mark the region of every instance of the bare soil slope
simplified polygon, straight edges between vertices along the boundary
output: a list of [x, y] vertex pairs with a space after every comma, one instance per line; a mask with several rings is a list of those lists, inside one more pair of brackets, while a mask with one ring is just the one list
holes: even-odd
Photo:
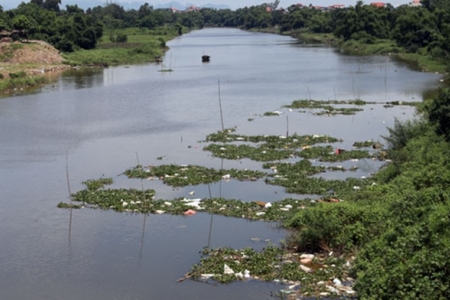
[[18, 42], [8, 43], [0, 43], [0, 71], [6, 78], [11, 73], [23, 71], [30, 75], [58, 71], [69, 68], [69, 66], [61, 64], [65, 59], [60, 55], [59, 51], [49, 44], [43, 41], [31, 40], [25, 43]]

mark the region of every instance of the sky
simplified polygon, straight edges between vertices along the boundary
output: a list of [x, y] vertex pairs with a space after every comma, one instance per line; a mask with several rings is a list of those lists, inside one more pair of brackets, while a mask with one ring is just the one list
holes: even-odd
[[[247, 6], [252, 6], [275, 1], [273, 0], [177, 0], [113, 0], [113, 3], [118, 3], [116, 4], [135, 2], [143, 4], [143, 3], [147, 2], [151, 5], [155, 6], [159, 4], [163, 4], [175, 1], [183, 5], [192, 4], [199, 6], [210, 3], [221, 5], [226, 5], [233, 10], [239, 8]], [[356, 4], [357, 0], [280, 0], [280, 4], [279, 7], [287, 7], [293, 4], [300, 3], [307, 5], [311, 4], [314, 5], [327, 6], [335, 4], [354, 5]], [[2, 0], [0, 4], [5, 9], [15, 8], [22, 2], [28, 3], [30, 0]], [[409, 3], [412, 0], [384, 0], [384, 1], [396, 6]], [[92, 7], [93, 7], [102, 3], [106, 3], [106, 0], [93, 0], [95, 1], [88, 1], [93, 3]], [[77, 3], [77, 0], [62, 0], [63, 8], [66, 3]], [[364, 3], [383, 1], [383, 0], [365, 0]], [[86, 0], [80, 0], [80, 2], [86, 3]]]

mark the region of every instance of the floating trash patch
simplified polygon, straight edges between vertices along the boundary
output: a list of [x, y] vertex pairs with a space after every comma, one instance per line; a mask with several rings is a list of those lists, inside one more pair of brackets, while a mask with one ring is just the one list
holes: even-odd
[[[291, 173], [299, 175], [311, 176], [316, 174], [323, 173], [329, 171], [339, 171], [344, 172], [348, 170], [341, 166], [324, 166], [326, 165], [314, 166], [310, 160], [304, 160], [306, 159], [293, 163], [286, 162], [280, 163], [267, 163], [263, 164], [263, 169], [269, 169], [273, 172], [267, 176], [272, 177], [277, 177], [282, 176], [279, 174], [287, 174]], [[353, 168], [348, 171], [357, 171]]]
[[273, 221], [283, 221], [292, 218], [297, 212], [306, 208], [320, 201], [310, 200], [286, 199], [272, 203], [259, 201], [245, 202], [235, 199], [213, 198], [204, 199], [198, 198], [181, 198], [170, 200], [155, 199], [155, 190], [121, 189], [105, 189], [99, 186], [97, 189], [87, 188], [72, 195], [71, 200], [81, 204], [65, 203], [62, 202], [58, 204], [58, 208], [88, 208], [110, 210], [121, 212], [144, 213], [155, 214], [192, 215], [198, 212], [204, 212], [231, 217], [242, 218], [250, 220]]
[[265, 147], [277, 149], [290, 148], [300, 148], [305, 146], [323, 143], [329, 143], [342, 142], [342, 140], [326, 135], [304, 135], [300, 136], [295, 133], [289, 136], [261, 135], [248, 136], [246, 135], [235, 134], [236, 128], [232, 128], [210, 134], [206, 138], [205, 142], [220, 142], [224, 143], [233, 142], [240, 142], [265, 143]]
[[257, 280], [278, 282], [287, 285], [286, 289], [281, 290], [282, 294], [292, 294], [304, 296], [352, 296], [356, 294], [352, 288], [354, 280], [348, 276], [353, 258], [347, 260], [341, 257], [334, 257], [333, 253], [318, 255], [303, 253], [288, 253], [282, 248], [270, 245], [259, 252], [249, 248], [240, 249], [222, 248], [213, 249], [203, 248], [201, 261], [192, 267], [191, 271], [178, 281], [189, 279], [203, 281], [213, 281], [221, 283], [229, 283], [235, 281]]
[[203, 148], [203, 150], [211, 152], [214, 157], [216, 157], [231, 160], [235, 160], [247, 158], [252, 160], [259, 161], [269, 161], [282, 160], [295, 157], [296, 151], [284, 149], [285, 150], [273, 149], [269, 149], [262, 147], [254, 147], [247, 145], [239, 145], [229, 144], [223, 145], [215, 144], [211, 144]]
[[281, 173], [281, 172], [271, 177], [266, 179], [266, 183], [284, 187], [287, 193], [303, 194], [330, 195], [344, 195], [353, 190], [353, 191], [360, 190], [369, 185], [373, 185], [373, 182], [366, 178], [348, 178], [345, 180], [326, 180], [322, 178], [310, 177], [305, 175], [292, 172]]
[[322, 108], [328, 109], [330, 105], [355, 105], [359, 106], [370, 105], [381, 105], [404, 106], [418, 106], [421, 102], [407, 101], [397, 101], [383, 102], [365, 101], [360, 99], [350, 100], [318, 100], [303, 99], [299, 100], [295, 100], [289, 105], [282, 106], [284, 107], [294, 109], [304, 108], [309, 109], [324, 109]]
[[384, 146], [382, 144], [378, 142], [374, 142], [373, 140], [366, 140], [368, 141], [363, 141], [361, 142], [357, 141], [353, 143], [353, 147], [358, 148], [367, 148], [380, 149]]
[[[351, 100], [330, 100], [326, 101], [316, 100], [310, 100], [305, 99], [301, 100], [295, 100], [289, 105], [282, 106], [291, 110], [296, 109], [321, 110], [321, 111], [313, 113], [314, 115], [321, 116], [348, 115], [353, 115], [364, 110], [360, 106], [369, 105], [382, 105], [386, 108], [391, 108], [395, 106], [418, 106], [419, 102], [394, 101], [388, 102], [367, 102], [363, 100], [359, 99]], [[281, 115], [281, 112], [276, 111], [274, 112], [266, 112], [263, 116], [277, 116]], [[354, 105], [359, 107], [348, 108], [342, 107], [336, 107], [332, 105]], [[303, 112], [308, 112], [306, 111], [300, 111]]]
[[124, 174], [130, 178], [138, 178], [152, 180], [161, 180], [166, 184], [175, 187], [181, 187], [191, 185], [207, 184], [210, 183], [217, 182], [223, 179], [228, 180], [232, 178], [241, 181], [255, 181], [265, 176], [267, 174], [261, 171], [232, 169], [226, 170], [218, 170], [195, 165], [170, 165], [150, 166], [144, 167], [138, 164], [137, 166], [124, 172]]
[[267, 145], [263, 144], [258, 146], [225, 144], [226, 145], [215, 144], [211, 144], [203, 148], [203, 150], [211, 152], [214, 157], [216, 157], [231, 160], [237, 160], [247, 158], [252, 160], [266, 162], [284, 160], [291, 158], [300, 157], [306, 159], [316, 159], [322, 162], [340, 162], [354, 159], [379, 158], [378, 154], [372, 154], [365, 150], [347, 150], [339, 148], [335, 149], [331, 146], [306, 146], [296, 149], [276, 149], [267, 147]]

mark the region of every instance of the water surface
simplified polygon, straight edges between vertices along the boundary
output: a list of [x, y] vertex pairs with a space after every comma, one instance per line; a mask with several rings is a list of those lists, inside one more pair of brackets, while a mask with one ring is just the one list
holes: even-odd
[[[113, 176], [117, 187], [140, 187], [140, 181], [131, 181], [118, 174], [137, 164], [137, 158], [143, 164], [196, 164], [220, 169], [222, 162], [202, 150], [204, 144], [199, 143], [208, 134], [221, 129], [219, 102], [219, 81], [224, 123], [227, 128], [235, 126], [240, 134], [285, 134], [288, 114], [290, 133], [307, 134], [327, 134], [343, 139], [342, 147], [350, 147], [353, 142], [369, 139], [379, 140], [396, 118], [404, 119], [414, 116], [414, 109], [402, 107], [387, 109], [380, 105], [365, 106], [364, 111], [353, 116], [318, 117], [308, 113], [290, 112], [282, 107], [296, 99], [345, 100], [358, 98], [381, 103], [389, 101], [420, 101], [424, 92], [439, 86], [440, 75], [415, 72], [387, 57], [356, 57], [339, 55], [333, 48], [305, 46], [288, 37], [229, 29], [203, 29], [180, 37], [168, 43], [169, 49], [163, 63], [175, 72], [159, 72], [160, 65], [124, 66], [91, 70], [87, 73], [69, 72], [62, 75], [57, 83], [44, 87], [40, 93], [0, 99], [0, 271], [0, 299], [212, 299], [268, 299], [280, 286], [255, 282], [218, 286], [189, 281], [176, 283], [200, 259], [199, 251], [205, 246], [253, 247], [260, 250], [268, 244], [264, 240], [277, 244], [286, 235], [273, 224], [214, 216], [212, 235], [209, 240], [210, 215], [198, 214], [189, 218], [179, 216], [157, 215], [144, 216], [84, 209], [75, 211], [56, 209], [57, 202], [68, 201], [68, 187], [66, 177], [66, 152], [72, 193], [82, 188], [82, 180]], [[267, 186], [261, 181], [253, 184], [231, 181], [212, 185], [212, 195], [242, 199], [271, 201], [300, 196], [286, 194], [282, 188]], [[170, 199], [187, 196], [194, 189], [198, 198], [208, 197], [208, 189], [204, 186], [174, 189], [153, 181], [144, 181], [144, 188], [156, 188], [157, 198]], [[260, 163], [241, 161], [223, 161], [224, 168], [260, 168]], [[365, 176], [376, 170], [377, 166], [361, 160], [359, 171], [351, 176]], [[283, 117], [260, 117], [265, 111], [283, 110]], [[211, 55], [211, 62], [206, 64], [200, 61], [203, 54]], [[261, 238], [263, 242], [251, 242], [254, 237]]]

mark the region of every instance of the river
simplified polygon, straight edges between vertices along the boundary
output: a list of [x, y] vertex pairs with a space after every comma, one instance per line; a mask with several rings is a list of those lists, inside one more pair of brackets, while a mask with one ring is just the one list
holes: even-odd
[[[320, 117], [307, 113], [290, 112], [281, 107], [297, 99], [336, 100], [360, 99], [377, 102], [400, 101], [421, 101], [423, 93], [440, 85], [440, 75], [414, 71], [386, 56], [357, 57], [340, 55], [331, 47], [304, 45], [289, 37], [229, 29], [202, 29], [179, 37], [169, 42], [163, 64], [174, 72], [159, 72], [162, 66], [150, 64], [66, 72], [53, 84], [44, 87], [37, 93], [0, 99], [0, 299], [268, 299], [283, 287], [274, 283], [246, 282], [222, 286], [191, 281], [177, 282], [200, 258], [199, 251], [210, 243], [211, 247], [251, 247], [261, 250], [269, 241], [277, 245], [286, 235], [272, 223], [255, 222], [215, 216], [210, 241], [209, 236], [210, 215], [203, 214], [187, 217], [163, 215], [137, 215], [85, 209], [71, 211], [57, 208], [58, 202], [68, 202], [68, 187], [74, 192], [83, 188], [81, 181], [103, 177], [114, 177], [116, 187], [140, 187], [140, 181], [131, 181], [118, 174], [140, 162], [144, 164], [196, 164], [220, 169], [222, 162], [202, 150], [203, 144], [199, 143], [207, 134], [221, 130], [219, 89], [225, 128], [237, 127], [239, 134], [285, 134], [287, 120], [283, 117], [262, 117], [263, 112], [280, 110], [289, 115], [290, 131], [300, 134], [327, 134], [343, 139], [342, 146], [349, 147], [355, 141], [380, 140], [396, 117], [402, 119], [414, 117], [414, 109], [401, 106], [387, 109], [380, 105], [374, 105], [353, 116]], [[233, 181], [212, 185], [213, 196], [251, 200], [275, 201], [283, 198], [300, 196], [286, 194], [282, 188], [266, 185], [261, 180], [255, 183]], [[208, 189], [203, 186], [174, 189], [153, 181], [144, 181], [145, 188], [154, 188], [159, 199], [185, 198], [192, 189], [200, 199], [208, 196]], [[245, 160], [223, 162], [225, 168], [258, 168], [259, 164]], [[379, 166], [360, 162], [360, 169], [352, 176], [367, 176]], [[209, 63], [201, 63], [203, 53], [212, 56]], [[261, 242], [253, 242], [251, 238], [260, 238]]]

